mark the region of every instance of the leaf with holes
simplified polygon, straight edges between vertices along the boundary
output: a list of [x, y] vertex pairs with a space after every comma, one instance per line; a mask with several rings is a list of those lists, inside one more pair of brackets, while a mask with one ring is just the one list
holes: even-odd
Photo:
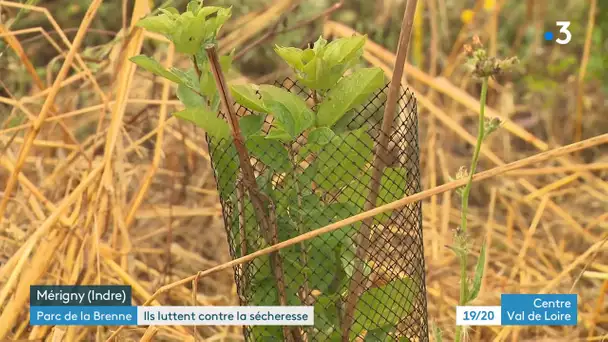
[[235, 101], [239, 104], [248, 109], [262, 113], [268, 113], [268, 110], [265, 106], [261, 99], [259, 99], [254, 89], [251, 84], [240, 84], [236, 85], [232, 85], [230, 88]]
[[[177, 52], [192, 55], [196, 54], [203, 44], [203, 43], [212, 41], [215, 37], [219, 29], [231, 15], [231, 8], [209, 7], [205, 7], [195, 12], [191, 11], [187, 11], [181, 14], [176, 20], [175, 28], [170, 37], [174, 44]], [[215, 17], [207, 18], [210, 15], [216, 13]]]
[[177, 20], [175, 29], [172, 33], [171, 38], [174, 44], [176, 51], [180, 53], [191, 55], [195, 54], [199, 48], [205, 36], [204, 28], [205, 22], [199, 19], [191, 12], [183, 12]]

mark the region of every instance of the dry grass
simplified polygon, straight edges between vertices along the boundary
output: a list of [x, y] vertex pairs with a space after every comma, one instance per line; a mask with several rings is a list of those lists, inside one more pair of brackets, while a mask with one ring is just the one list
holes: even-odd
[[[46, 9], [32, 6], [33, 15], [46, 16], [60, 36], [57, 42], [40, 26], [12, 33], [0, 25], [0, 37], [6, 38], [39, 88], [20, 98], [0, 97], [8, 112], [0, 113], [8, 119], [24, 114], [28, 122], [14, 127], [0, 127], [0, 183], [3, 191], [0, 204], [0, 340], [37, 339], [55, 341], [106, 340], [117, 328], [85, 327], [28, 327], [28, 298], [30, 284], [131, 284], [136, 305], [233, 305], [238, 304], [228, 251], [219, 204], [202, 132], [167, 115], [179, 107], [170, 84], [137, 71], [127, 58], [139, 54], [145, 40], [167, 41], [133, 27], [134, 22], [149, 11], [148, 1], [136, 0], [131, 20], [100, 70], [93, 73], [82, 60], [80, 43], [101, 1], [93, 1], [72, 43]], [[579, 325], [572, 328], [485, 327], [467, 331], [473, 341], [578, 340], [599, 341], [608, 336], [608, 317], [604, 298], [608, 293], [608, 234], [608, 202], [608, 159], [599, 157], [587, 162], [571, 152], [597, 150], [608, 141], [607, 134], [563, 149], [544, 140], [510, 118], [508, 87], [492, 84], [493, 95], [502, 99], [485, 113], [505, 119], [504, 127], [489, 139], [482, 151], [481, 174], [473, 189], [469, 229], [477, 246], [487, 240], [486, 274], [481, 293], [473, 305], [497, 305], [500, 293], [577, 293], [579, 297]], [[405, 74], [420, 103], [421, 149], [425, 191], [394, 205], [423, 199], [429, 318], [443, 329], [446, 341], [453, 335], [458, 289], [458, 261], [448, 248], [459, 221], [459, 203], [453, 192], [458, 183], [447, 179], [471, 158], [466, 146], [476, 143], [466, 119], [478, 115], [479, 102], [465, 91], [471, 80], [456, 73], [465, 26], [438, 76], [436, 46], [427, 72], [406, 63]], [[196, 332], [185, 327], [125, 328], [117, 335], [122, 340], [240, 340], [239, 327], [200, 327]], [[283, 0], [260, 12], [235, 19], [240, 24], [229, 27], [220, 44], [225, 50], [241, 47], [272, 24], [272, 19], [293, 6], [293, 1]], [[61, 70], [46, 84], [38, 78], [20, 41], [21, 35], [39, 33], [63, 55]], [[370, 41], [366, 46], [365, 59], [391, 73], [395, 54]], [[325, 34], [345, 37], [354, 33], [351, 28], [329, 20], [324, 25]], [[182, 63], [166, 43], [160, 58], [167, 65]], [[496, 45], [496, 22], [490, 21], [485, 39]], [[430, 6], [429, 11], [437, 23], [443, 9]], [[84, 128], [89, 137], [79, 142], [73, 137]], [[85, 104], [74, 100], [76, 92], [88, 95]], [[14, 2], [0, 1], [0, 6], [24, 7]], [[346, 224], [341, 222], [323, 228], [327, 232]], [[243, 75], [233, 75], [235, 79], [246, 80]], [[439, 40], [436, 28], [430, 33]], [[364, 213], [351, 220], [363, 220]], [[583, 109], [577, 105], [576, 118]]]

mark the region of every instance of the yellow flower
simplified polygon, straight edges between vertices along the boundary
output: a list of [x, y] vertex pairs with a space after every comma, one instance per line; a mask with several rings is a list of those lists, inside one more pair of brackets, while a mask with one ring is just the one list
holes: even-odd
[[484, 3], [484, 8], [486, 11], [490, 11], [494, 9], [496, 2], [495, 0], [485, 0]]
[[474, 18], [474, 11], [470, 9], [466, 9], [461, 12], [461, 20], [464, 24], [468, 24], [472, 22]]

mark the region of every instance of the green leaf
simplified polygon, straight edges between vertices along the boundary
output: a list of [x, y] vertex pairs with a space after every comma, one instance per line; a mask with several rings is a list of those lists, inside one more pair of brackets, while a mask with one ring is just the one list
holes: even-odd
[[327, 127], [321, 127], [313, 129], [309, 134], [308, 137], [308, 144], [326, 145], [335, 137], [335, 133], [331, 129]]
[[[299, 229], [295, 222], [293, 222], [287, 213], [288, 207], [278, 205], [285, 196], [279, 195], [280, 199], [276, 199], [275, 203], [277, 203], [277, 212], [286, 213], [282, 217], [277, 219], [278, 221], [278, 235], [279, 241], [284, 241], [295, 237], [299, 235]], [[299, 249], [300, 246], [297, 246], [298, 250], [296, 252], [296, 248], [288, 247], [282, 250], [284, 255], [289, 256], [299, 270], [301, 271], [305, 265], [301, 265], [300, 259], [301, 255]]]
[[219, 58], [220, 68], [221, 66], [223, 72], [226, 74], [232, 69], [232, 65], [234, 58], [235, 49], [233, 49], [230, 53], [229, 55], [220, 56]]
[[348, 132], [339, 136], [334, 137], [318, 154], [315, 163], [319, 166], [315, 177], [315, 181], [322, 189], [329, 190], [341, 187], [349, 183], [358, 176], [359, 170], [362, 170], [365, 164], [371, 160], [373, 142], [370, 136], [365, 132], [365, 127], [359, 130]]
[[[407, 175], [407, 170], [404, 168], [385, 168], [381, 183], [377, 205], [382, 205], [387, 204], [402, 198], [405, 194]], [[382, 223], [389, 219], [389, 218], [393, 211], [389, 211], [376, 216], [376, 219]]]
[[354, 36], [337, 39], [326, 45], [323, 57], [331, 66], [341, 64], [345, 64], [350, 62], [354, 59], [361, 53], [366, 41], [367, 36]]
[[314, 271], [309, 277], [310, 285], [311, 287], [320, 291], [326, 293], [334, 280], [336, 260], [334, 258], [333, 248], [332, 244], [327, 243], [326, 238], [321, 238], [317, 237], [306, 243], [308, 260], [307, 266]]
[[321, 87], [318, 84], [322, 78], [325, 70], [324, 65], [322, 58], [318, 56], [314, 56], [311, 60], [307, 62], [302, 69], [302, 72], [305, 77], [303, 79], [304, 81], [309, 82], [313, 85], [313, 88], [317, 88]]
[[139, 55], [130, 58], [130, 61], [136, 64], [144, 69], [157, 75], [165, 78], [171, 81], [179, 84], [183, 82], [179, 76], [174, 72], [170, 71], [162, 66], [159, 62], [147, 56], [143, 55]]
[[187, 84], [183, 83], [180, 83], [177, 88], [176, 94], [182, 103], [187, 107], [196, 107], [205, 105], [206, 101], [199, 93], [195, 92], [192, 88], [196, 89], [197, 77], [195, 72], [192, 68], [182, 75], [178, 75], [182, 80], [187, 79], [188, 80]]
[[383, 327], [368, 331], [365, 337], [364, 341], [367, 342], [383, 342], [389, 340], [391, 340], [389, 333], [394, 329], [394, 326], [385, 326], [387, 327]]
[[315, 116], [313, 111], [309, 108], [304, 100], [295, 94], [283, 89], [270, 85], [260, 85], [260, 91], [265, 107], [268, 108], [275, 118], [275, 124], [277, 128], [288, 134], [293, 141], [305, 130], [313, 125]]
[[252, 280], [252, 296], [250, 305], [257, 306], [270, 306], [279, 305], [276, 283], [273, 276], [270, 264], [270, 256], [263, 256], [254, 261], [251, 265], [256, 271]]
[[329, 67], [321, 57], [317, 55], [313, 58], [303, 67], [302, 71], [297, 73], [299, 82], [312, 89], [318, 90], [331, 89], [341, 77], [346, 69], [345, 66]]
[[297, 70], [302, 70], [304, 65], [302, 61], [303, 50], [293, 47], [282, 47], [278, 45], [275, 45], [274, 49], [277, 54], [291, 67]]
[[265, 119], [266, 115], [251, 114], [241, 117], [239, 120], [239, 126], [241, 130], [242, 135], [246, 138], [252, 135], [256, 135], [261, 132]]
[[183, 84], [179, 84], [176, 91], [176, 94], [179, 100], [187, 107], [196, 107], [205, 105], [206, 100], [197, 93], [185, 85]]
[[148, 31], [161, 34], [166, 36], [171, 34], [175, 26], [175, 22], [167, 15], [160, 15], [158, 16], [153, 16], [144, 18], [137, 22], [136, 26], [142, 27]]
[[323, 294], [316, 298], [314, 306], [315, 318], [315, 328], [319, 330], [319, 334], [324, 338], [320, 339], [312, 338], [313, 341], [318, 340], [324, 340], [330, 342], [337, 341], [335, 342], [340, 342], [341, 338], [339, 320], [339, 313], [336, 307], [336, 301], [341, 299], [338, 296]]
[[282, 326], [250, 326], [251, 336], [252, 340], [257, 341], [284, 341]]
[[276, 202], [275, 191], [272, 184], [273, 174], [272, 170], [267, 169], [262, 172], [262, 174], [256, 177], [256, 182], [258, 185], [259, 190]]
[[284, 142], [289, 142], [293, 140], [290, 134], [281, 129], [276, 127], [272, 127], [266, 136], [266, 139], [283, 141]]
[[178, 17], [180, 13], [179, 12], [176, 8], [172, 7], [167, 7], [163, 8], [159, 8], [159, 11], [164, 14], [170, 16], [168, 17], [174, 18]]
[[[358, 213], [360, 211], [351, 203], [341, 203], [338, 202], [325, 205], [320, 203], [316, 206], [311, 208], [304, 208], [300, 210], [301, 215], [303, 218], [302, 224], [308, 231], [319, 228], [334, 222], [345, 219]], [[326, 238], [324, 238], [324, 242], [328, 248], [332, 250], [341, 245], [349, 246], [352, 243], [351, 238], [358, 228], [361, 223], [356, 223], [328, 233]], [[292, 203], [292, 207], [297, 207], [295, 203]]]
[[194, 69], [191, 68], [185, 71], [180, 69], [175, 68], [171, 67], [173, 68], [169, 68], [169, 71], [178, 76], [183, 84], [189, 87], [194, 90], [196, 90], [197, 82], [196, 83], [197, 78]]
[[215, 143], [219, 145], [214, 148], [210, 148], [212, 157], [214, 161], [214, 168], [220, 194], [223, 199], [227, 199], [230, 195], [234, 193], [235, 188], [235, 184], [237, 180], [237, 175], [239, 171], [239, 163], [237, 151], [232, 140], [230, 138], [225, 140], [221, 140], [217, 142], [212, 141], [211, 146]]
[[[345, 280], [351, 279], [354, 273], [354, 261], [357, 257], [356, 256], [356, 247], [354, 243], [350, 242], [350, 243], [342, 245], [341, 255], [341, 259], [340, 259], [343, 270], [345, 274]], [[345, 283], [344, 286], [348, 286]]]
[[261, 99], [259, 99], [254, 89], [251, 84], [240, 84], [236, 85], [233, 85], [230, 87], [232, 95], [237, 103], [243, 106], [248, 109], [258, 112], [264, 113], [268, 113], [268, 110], [265, 106]]
[[206, 17], [210, 15], [218, 12], [224, 8], [216, 6], [204, 6], [204, 7], [197, 9], [197, 11], [193, 12], [199, 17]]
[[262, 136], [250, 136], [246, 142], [246, 147], [251, 154], [260, 160], [266, 165], [276, 171], [281, 172], [287, 171], [291, 169], [291, 164], [288, 152], [284, 146], [279, 141], [266, 139]]
[[227, 8], [209, 6], [205, 7], [201, 7], [201, 2], [196, 1], [192, 1], [188, 3], [186, 11], [180, 14], [174, 8], [160, 9], [161, 15], [142, 19], [137, 25], [154, 32], [161, 33], [174, 43], [177, 52], [192, 55], [197, 54], [205, 42], [213, 42], [218, 31], [221, 27], [231, 16], [231, 7]]
[[363, 293], [358, 302], [356, 307], [354, 323], [351, 332], [357, 334], [365, 329], [370, 331], [388, 326], [394, 326], [411, 312], [415, 294], [410, 290], [416, 287], [414, 283], [410, 278], [404, 278], [402, 279], [396, 279], [391, 282], [379, 287], [372, 288]]
[[334, 88], [330, 90], [325, 100], [319, 106], [317, 117], [317, 126], [331, 126], [335, 123], [349, 110], [363, 103], [368, 98], [370, 94], [382, 87], [384, 84], [384, 73], [379, 67], [361, 69], [348, 76], [341, 79]]
[[479, 294], [481, 287], [483, 277], [484, 269], [486, 254], [486, 247], [485, 242], [482, 245], [479, 258], [476, 265], [475, 272], [473, 280], [472, 287], [470, 290], [469, 295], [467, 299], [467, 304], [475, 299], [476, 299]]
[[191, 55], [195, 54], [198, 49], [201, 45], [206, 33], [204, 29], [205, 21], [198, 18], [191, 12], [184, 12], [179, 17], [175, 26], [175, 29], [171, 37], [177, 52]]
[[192, 1], [188, 2], [186, 10], [191, 12], [195, 15], [198, 11], [201, 5], [202, 4], [198, 1]]
[[[256, 219], [255, 210], [250, 200], [245, 199], [244, 204], [243, 211], [237, 210], [232, 211], [230, 218], [231, 236], [237, 242], [233, 245], [236, 255], [241, 257], [250, 252], [259, 249], [261, 245], [265, 244], [264, 238], [261, 236]], [[214, 159], [214, 167], [218, 168], [219, 183], [223, 180], [228, 180], [238, 172], [238, 165], [236, 152], [231, 156], [231, 162], [234, 162], [233, 168], [224, 168], [220, 169], [223, 165]], [[232, 191], [224, 196], [222, 191], [222, 199], [236, 208], [238, 206], [239, 196], [236, 191]], [[225, 152], [213, 153], [214, 158], [224, 158]], [[244, 235], [246, 244], [245, 250], [242, 250], [241, 237]], [[242, 226], [240, 220], [241, 214], [246, 218]], [[233, 151], [235, 145], [231, 145], [229, 153]], [[227, 143], [233, 143], [226, 140], [223, 145], [227, 147]], [[224, 162], [230, 160], [229, 158], [221, 160]], [[258, 177], [255, 181], [259, 181], [262, 177]], [[267, 190], [260, 187], [261, 192]], [[233, 187], [234, 183], [228, 184]], [[221, 189], [224, 190], [223, 184]]]
[[230, 137], [230, 128], [226, 122], [222, 119], [217, 117], [215, 113], [210, 111], [202, 106], [187, 108], [185, 110], [172, 114], [175, 116], [186, 120], [192, 122], [205, 131], [211, 137], [219, 139], [224, 139]]
[[[309, 269], [310, 265], [304, 265], [302, 262], [300, 250], [295, 245], [281, 250], [281, 253], [284, 266], [285, 279], [285, 283], [292, 286], [288, 286], [289, 291], [288, 296], [290, 300], [288, 300], [288, 305], [302, 305], [302, 304], [298, 297], [296, 290], [299, 288], [294, 284], [303, 284], [306, 278], [305, 276], [311, 273]], [[280, 231], [283, 225], [279, 225], [279, 229]]]
[[[378, 206], [390, 203], [403, 197], [405, 193], [407, 170], [403, 168], [385, 168], [384, 173], [381, 180], [381, 184], [376, 205]], [[359, 208], [363, 208], [369, 193], [368, 187], [370, 182], [372, 169], [370, 167], [365, 173], [353, 180], [353, 182], [347, 186], [339, 196], [338, 201], [352, 203]], [[375, 216], [374, 219], [375, 223], [382, 223], [390, 217], [392, 210]]]
[[218, 32], [225, 23], [231, 16], [232, 6], [227, 8], [219, 8], [215, 17], [208, 20], [207, 23], [206, 30], [211, 37], [215, 38]]
[[207, 71], [203, 71], [199, 80], [199, 88], [202, 94], [208, 97], [211, 97], [218, 93], [216, 86], [215, 80], [211, 72]]
[[319, 54], [323, 52], [324, 52], [324, 48], [325, 48], [328, 42], [328, 41], [321, 36], [320, 36], [314, 44], [312, 50], [316, 53], [314, 54]]
[[287, 62], [296, 72], [297, 78], [303, 85], [316, 90], [330, 89], [336, 84], [346, 70], [354, 64], [362, 54], [362, 50], [366, 37], [360, 36], [339, 39], [327, 44], [327, 41], [321, 36], [313, 45], [313, 47], [302, 50], [298, 48], [275, 46], [275, 50], [279, 56]]

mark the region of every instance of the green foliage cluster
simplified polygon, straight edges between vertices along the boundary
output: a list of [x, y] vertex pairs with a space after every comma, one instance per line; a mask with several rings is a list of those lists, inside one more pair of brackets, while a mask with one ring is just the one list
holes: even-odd
[[[238, 119], [248, 153], [266, 166], [256, 180], [260, 190], [275, 203], [279, 240], [285, 240], [355, 214], [361, 210], [367, 196], [374, 142], [364, 121], [354, 127], [341, 124], [385, 84], [384, 72], [378, 68], [353, 68], [360, 59], [366, 36], [355, 36], [329, 42], [321, 37], [309, 49], [275, 46], [276, 53], [293, 68], [299, 81], [314, 92], [315, 106], [309, 106], [303, 97], [278, 86], [246, 84], [231, 85], [230, 90], [237, 103], [253, 112]], [[205, 51], [205, 44], [216, 43], [215, 34], [230, 16], [230, 8], [203, 7], [201, 2], [191, 1], [183, 14], [166, 7], [159, 15], [145, 18], [137, 24], [150, 31], [163, 34], [175, 44], [177, 50], [191, 57], [194, 66], [187, 70], [164, 67], [154, 59], [141, 55], [130, 59], [142, 68], [177, 84], [177, 95], [186, 108], [173, 115], [191, 122], [205, 130], [213, 147], [212, 157], [222, 198], [234, 204], [238, 202], [237, 191], [239, 164], [229, 125], [218, 116], [219, 100]], [[315, 325], [312, 331], [313, 339], [340, 341], [341, 305], [347, 294], [355, 248], [352, 237], [359, 225], [353, 225], [280, 251], [284, 264], [287, 301], [289, 305], [304, 305], [298, 293], [304, 284], [315, 293]], [[366, 329], [368, 341], [385, 340], [399, 321], [411, 311], [413, 280], [405, 277], [366, 291], [359, 300], [351, 333], [353, 337]], [[255, 271], [248, 290], [252, 295], [250, 305], [279, 305], [278, 293], [268, 257], [259, 257], [252, 262]], [[383, 175], [379, 205], [404, 196], [406, 169], [388, 167]], [[267, 245], [259, 231], [252, 204], [247, 200], [243, 209], [247, 218], [244, 228], [248, 253]], [[251, 328], [255, 337], [283, 339], [281, 327], [260, 326]], [[239, 236], [239, 213], [236, 209], [231, 219], [233, 236]], [[230, 55], [221, 57], [223, 72], [230, 68], [232, 60]], [[263, 129], [267, 116], [273, 116], [273, 125], [269, 130]], [[244, 254], [239, 243], [235, 243], [237, 255]], [[376, 223], [383, 223], [387, 214], [376, 217]], [[308, 161], [306, 168], [301, 166], [304, 160]]]

